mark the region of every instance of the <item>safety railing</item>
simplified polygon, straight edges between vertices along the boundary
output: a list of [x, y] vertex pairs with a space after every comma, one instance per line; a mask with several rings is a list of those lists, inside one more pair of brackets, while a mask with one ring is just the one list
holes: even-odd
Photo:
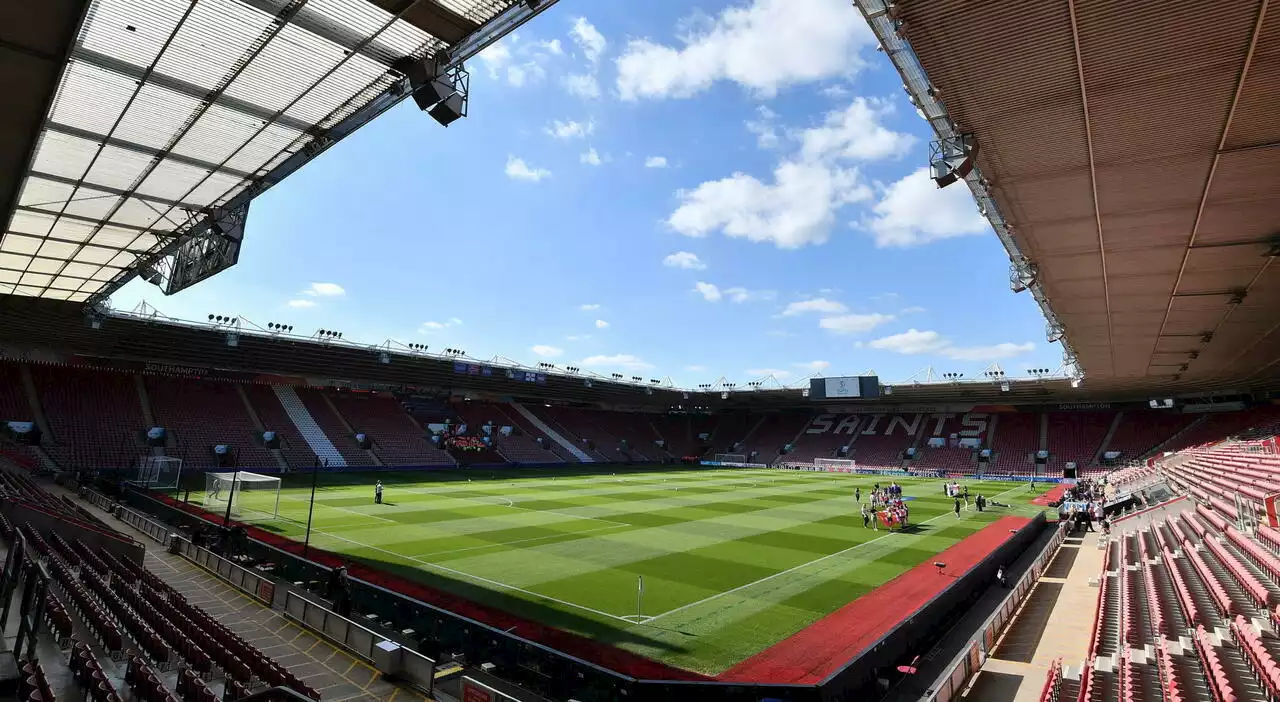
[[198, 547], [182, 537], [174, 536], [171, 546], [172, 551], [213, 573], [239, 590], [271, 607], [275, 597], [276, 588], [274, 580], [257, 574], [204, 548]]
[[284, 611], [285, 616], [353, 654], [371, 663], [382, 673], [406, 680], [415, 686], [430, 693], [434, 677], [435, 661], [330, 610], [288, 589], [285, 593]]
[[136, 529], [163, 546], [168, 546], [171, 534], [169, 527], [134, 510], [121, 506], [117, 514], [118, 518], [126, 524]]

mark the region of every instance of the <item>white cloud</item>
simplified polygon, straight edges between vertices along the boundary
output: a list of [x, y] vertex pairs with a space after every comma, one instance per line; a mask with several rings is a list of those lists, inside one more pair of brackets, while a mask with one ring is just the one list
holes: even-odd
[[581, 163], [594, 166], [598, 166], [602, 164], [602, 160], [596, 149], [593, 147], [586, 152], [580, 155], [580, 159]]
[[847, 204], [871, 199], [871, 189], [862, 182], [856, 169], [830, 168], [824, 165], [789, 161], [777, 166], [772, 183], [765, 183], [748, 174], [738, 173], [720, 180], [706, 182], [691, 191], [679, 192], [681, 203], [666, 222], [677, 233], [693, 237], [703, 237], [720, 230], [727, 236], [757, 242], [769, 242], [784, 250], [825, 243], [828, 239], [838, 210]]
[[610, 325], [608, 322], [600, 319], [596, 319], [594, 323], [595, 327], [599, 329], [604, 329], [609, 327]]
[[843, 99], [848, 97], [851, 93], [850, 89], [840, 84], [834, 84], [823, 88], [819, 91], [823, 96], [835, 99]]
[[578, 308], [582, 311], [592, 311], [599, 310], [602, 306], [599, 304], [592, 303], [588, 304], [583, 304]]
[[597, 77], [593, 74], [588, 73], [586, 74], [573, 74], [566, 76], [563, 80], [564, 88], [571, 94], [584, 99], [595, 99], [600, 97], [602, 93]]
[[843, 110], [834, 111], [826, 114], [823, 125], [801, 131], [801, 156], [806, 160], [842, 159], [869, 161], [901, 156], [911, 149], [916, 142], [915, 137], [905, 133], [893, 131], [882, 124], [882, 120], [892, 112], [892, 103], [884, 100], [871, 100], [858, 96]]
[[531, 60], [520, 64], [514, 64], [507, 67], [507, 83], [513, 87], [522, 87], [527, 84], [539, 82], [546, 77], [546, 69], [536, 61]]
[[554, 120], [544, 131], [548, 134], [558, 139], [565, 140], [585, 137], [594, 133], [595, 126], [593, 121], [580, 122], [572, 120], [566, 121]]
[[531, 349], [532, 352], [540, 357], [551, 358], [557, 357], [563, 354], [563, 349], [548, 345], [543, 345], [534, 345]]
[[705, 270], [707, 267], [705, 263], [701, 261], [697, 255], [693, 253], [684, 251], [679, 251], [666, 256], [663, 260], [663, 265], [669, 267], [686, 269], [691, 270]]
[[707, 302], [717, 302], [722, 298], [722, 294], [718, 287], [713, 284], [699, 281], [695, 285], [694, 292], [700, 293]]
[[860, 13], [845, 0], [753, 0], [749, 5], [729, 7], [695, 31], [681, 38], [682, 46], [670, 47], [641, 38], [630, 42], [618, 61], [618, 91], [624, 100], [691, 97], [721, 80], [730, 80], [759, 95], [769, 97], [785, 86], [848, 75], [863, 65], [857, 51], [876, 42]]
[[746, 121], [745, 125], [749, 132], [756, 136], [758, 147], [766, 149], [772, 149], [779, 145], [781, 141], [776, 122], [777, 114], [766, 106], [762, 105], [757, 108], [759, 115], [759, 119]]
[[312, 308], [316, 306], [315, 302], [311, 300], [301, 299], [294, 299], [287, 302], [287, 306], [294, 309], [303, 309]]
[[732, 287], [721, 291], [732, 303], [743, 303], [748, 301], [765, 300], [771, 300], [776, 298], [776, 291], [770, 290], [751, 290], [741, 287]]
[[443, 322], [433, 321], [429, 321], [422, 323], [419, 331], [423, 333], [427, 333], [461, 325], [463, 320], [456, 318], [450, 318]]
[[983, 234], [990, 231], [989, 223], [978, 211], [969, 189], [961, 181], [943, 189], [937, 188], [927, 168], [921, 168], [888, 186], [882, 198], [872, 209], [875, 217], [863, 223], [863, 228], [870, 232], [879, 247], [910, 247], [948, 238]]
[[895, 316], [876, 313], [870, 314], [851, 314], [822, 318], [819, 323], [820, 327], [838, 334], [846, 334], [863, 333], [871, 330], [878, 326], [893, 320]]
[[745, 373], [750, 377], [763, 377], [772, 376], [780, 380], [786, 379], [792, 374], [789, 370], [770, 368], [761, 368], [759, 369], [748, 369]]
[[679, 192], [680, 204], [666, 222], [677, 233], [701, 238], [719, 230], [727, 236], [772, 243], [785, 250], [826, 243], [840, 211], [848, 205], [872, 200], [874, 193], [850, 162], [873, 160], [899, 155], [914, 142], [913, 137], [884, 128], [879, 122], [889, 111], [888, 103], [860, 98], [844, 109], [829, 113], [821, 126], [798, 132], [795, 136], [800, 145], [798, 152], [782, 160], [775, 170], [772, 184], [740, 172], [719, 180], [705, 182], [692, 190]]
[[500, 75], [503, 68], [510, 63], [512, 56], [508, 43], [515, 40], [509, 39], [491, 46], [482, 51], [477, 57], [487, 69], [491, 78], [497, 79]]
[[551, 176], [551, 171], [540, 168], [532, 168], [521, 159], [510, 155], [505, 168], [506, 175], [511, 179], [529, 182], [538, 182]]
[[554, 39], [546, 41], [538, 42], [537, 46], [549, 53], [557, 56], [565, 54], [564, 53], [562, 45], [559, 39]]
[[666, 158], [661, 156], [651, 156], [646, 159], [644, 164], [646, 168], [665, 168], [668, 166], [668, 162]]
[[824, 298], [815, 298], [791, 303], [782, 311], [782, 316], [794, 316], [810, 312], [816, 312], [826, 314], [838, 314], [847, 311], [847, 307], [842, 303]]
[[1008, 358], [1033, 351], [1035, 347], [1033, 343], [1016, 344], [1007, 342], [988, 346], [965, 347], [957, 346], [937, 332], [932, 330], [920, 331], [913, 328], [905, 332], [877, 339], [867, 343], [869, 347], [906, 355], [932, 354], [955, 360], [970, 361], [989, 361]]
[[819, 373], [826, 370], [831, 366], [830, 362], [823, 360], [816, 360], [807, 362], [797, 363], [794, 365], [812, 374]]
[[584, 17], [577, 17], [569, 33], [574, 41], [582, 50], [588, 61], [594, 63], [598, 61], [604, 53], [607, 47], [607, 39]]
[[650, 369], [654, 366], [631, 354], [617, 354], [615, 355], [596, 355], [584, 359], [579, 365], [586, 367], [621, 369], [631, 371], [641, 371]]
[[345, 295], [346, 291], [342, 286], [334, 283], [312, 283], [308, 288], [302, 291], [303, 294], [315, 297], [337, 297]]

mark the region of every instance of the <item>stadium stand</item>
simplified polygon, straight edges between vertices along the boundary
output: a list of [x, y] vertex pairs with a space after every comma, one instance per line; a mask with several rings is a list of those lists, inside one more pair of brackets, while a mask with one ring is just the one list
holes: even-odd
[[65, 469], [80, 470], [136, 465], [138, 459], [143, 453], [141, 438], [147, 428], [134, 374], [88, 368], [42, 364], [28, 364], [53, 437], [45, 437], [44, 444], [58, 465]]
[[317, 457], [284, 409], [271, 386], [262, 384], [248, 384], [243, 387], [251, 405], [263, 424], [266, 431], [274, 431], [281, 440], [281, 451], [290, 467], [294, 469], [308, 468], [316, 464]]
[[1057, 473], [1068, 463], [1075, 463], [1080, 469], [1091, 465], [1094, 455], [1098, 452], [1115, 417], [1114, 413], [1079, 412], [1081, 413], [1054, 413], [1049, 415], [1047, 441], [1050, 454], [1047, 466], [1049, 471]]
[[1195, 419], [1183, 415], [1158, 412], [1128, 411], [1122, 413], [1121, 420], [1107, 445], [1103, 448], [1103, 452], [1114, 451], [1120, 453], [1119, 460], [1131, 460], [1143, 458], [1160, 444], [1167, 441], [1188, 427]]
[[356, 434], [364, 433], [372, 440], [374, 452], [385, 465], [453, 465], [454, 461], [448, 453], [439, 449], [427, 439], [424, 429], [420, 426], [406, 413], [396, 399], [370, 393], [352, 393], [336, 392], [327, 396]]
[[894, 469], [902, 467], [904, 451], [915, 444], [917, 437], [924, 427], [926, 416], [922, 414], [913, 415], [873, 415], [865, 420], [854, 447], [853, 456], [860, 467]]
[[297, 395], [309, 413], [345, 460], [348, 466], [359, 467], [366, 467], [375, 465], [373, 458], [356, 443], [353, 432], [349, 430], [342, 418], [337, 414], [321, 390], [314, 388], [297, 388]]
[[529, 406], [532, 412], [552, 429], [597, 461], [607, 461], [620, 460], [620, 444], [617, 439], [588, 421], [584, 413], [573, 408], [554, 406]]
[[1005, 413], [997, 415], [997, 423], [991, 443], [992, 452], [996, 455], [989, 471], [993, 473], [1015, 475], [1032, 475], [1035, 469], [1034, 456], [1040, 448], [1040, 415], [1032, 413]]
[[235, 452], [239, 467], [272, 470], [278, 469], [274, 457], [261, 444], [260, 434], [248, 414], [238, 388], [231, 383], [172, 377], [146, 375], [144, 380], [155, 422], [172, 434], [176, 443], [175, 449], [167, 449], [166, 453], [183, 459], [184, 468], [208, 469], [218, 467], [211, 447], [221, 444], [230, 446]]
[[[978, 450], [960, 446], [958, 440], [960, 433], [967, 428], [963, 422], [965, 415], [957, 415], [941, 418], [935, 415], [927, 416], [924, 431], [924, 439], [919, 443], [917, 457], [912, 460], [910, 466], [913, 471], [941, 471], [945, 473], [959, 475], [970, 475], [976, 473]], [[935, 437], [942, 440], [943, 447], [928, 447], [928, 440]], [[984, 446], [987, 437], [985, 428], [975, 436]]]
[[809, 416], [795, 413], [771, 413], [763, 416], [763, 420], [755, 425], [755, 430], [744, 442], [744, 453], [749, 454], [756, 453], [756, 463], [771, 464], [781, 455], [781, 450], [786, 444], [794, 442], [808, 424]]

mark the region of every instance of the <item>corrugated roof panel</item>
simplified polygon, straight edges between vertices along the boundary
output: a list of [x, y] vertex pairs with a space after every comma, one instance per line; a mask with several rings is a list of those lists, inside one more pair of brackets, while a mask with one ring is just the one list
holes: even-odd
[[[233, 156], [237, 150], [263, 126], [264, 121], [250, 115], [215, 104], [211, 106], [190, 128], [173, 149], [174, 153], [211, 163], [220, 164]], [[240, 165], [227, 164], [235, 170], [252, 171]]]
[[21, 272], [0, 268], [0, 292], [9, 289], [3, 286], [7, 285], [12, 286], [12, 284], [16, 284], [21, 277]]
[[226, 163], [227, 167], [238, 171], [254, 173], [268, 169], [273, 165], [272, 160], [282, 152], [287, 151], [290, 155], [299, 147], [294, 144], [302, 137], [302, 133], [273, 122], [243, 145]]
[[197, 201], [212, 203], [224, 197], [229, 193], [238, 193], [245, 187], [246, 183], [237, 178], [219, 173], [211, 174], [190, 194], [190, 199]]
[[10, 235], [5, 237], [3, 242], [0, 246], [0, 252], [15, 254], [33, 255], [37, 253], [45, 240], [40, 238], [21, 235]]
[[144, 67], [150, 66], [167, 40], [178, 26], [186, 11], [193, 3], [170, 0], [97, 0], [91, 7], [81, 30], [79, 42], [87, 49], [118, 58], [134, 65]]
[[19, 282], [23, 285], [46, 286], [53, 282], [55, 276], [44, 273], [37, 273], [29, 271], [23, 274]]
[[73, 124], [94, 134], [105, 135], [110, 132], [118, 117], [124, 110], [137, 86], [132, 78], [79, 61], [72, 60], [65, 72], [62, 85], [49, 118], [53, 122], [61, 124]]
[[81, 178], [97, 153], [98, 146], [92, 141], [47, 130], [42, 137], [33, 164], [33, 170], [76, 180]]
[[[206, 170], [169, 158], [161, 161], [137, 188], [138, 193], [163, 199], [175, 201], [188, 199], [186, 195], [210, 174]], [[197, 198], [190, 198], [191, 201], [202, 202]]]
[[167, 149], [193, 113], [201, 107], [201, 101], [149, 83], [141, 87], [112, 136], [113, 138], [133, 143], [156, 150]]
[[319, 39], [315, 35], [289, 24], [243, 70], [224, 92], [228, 95], [264, 107], [274, 113], [282, 110], [339, 63], [345, 56], [344, 49]]
[[84, 187], [80, 187], [76, 192], [73, 200], [63, 203], [52, 203], [40, 209], [52, 211], [60, 210], [66, 214], [96, 220], [104, 219], [116, 206], [120, 200], [120, 196]]
[[483, 23], [497, 14], [511, 4], [511, 0], [432, 0], [437, 4], [478, 23]]
[[89, 183], [119, 190], [130, 189], [151, 162], [153, 155], [136, 150], [110, 145], [105, 145], [84, 179]]
[[43, 207], [49, 204], [66, 202], [71, 196], [73, 186], [67, 184], [39, 178], [28, 178], [24, 184], [19, 199], [19, 204], [28, 207]]
[[370, 84], [384, 76], [386, 72], [377, 65], [362, 56], [357, 55], [348, 60], [327, 76], [323, 77], [315, 87], [301, 96], [299, 100], [285, 112], [288, 116], [310, 123], [317, 123], [346, 104], [352, 97], [361, 93]]
[[[155, 67], [158, 72], [182, 78], [209, 91], [220, 85], [258, 41], [261, 34], [276, 24], [272, 17], [239, 0], [200, 0]], [[277, 0], [282, 7], [288, 3]]]
[[[383, 29], [392, 18], [391, 14], [365, 0], [312, 0], [302, 9], [303, 13], [315, 13], [334, 25], [348, 29], [354, 37], [365, 38]], [[368, 52], [387, 65], [402, 57], [424, 55], [424, 47], [440, 43], [423, 30], [399, 20], [382, 32], [368, 48]]]
[[54, 273], [58, 272], [63, 264], [63, 261], [36, 257], [32, 257], [28, 263], [27, 270], [39, 273]]

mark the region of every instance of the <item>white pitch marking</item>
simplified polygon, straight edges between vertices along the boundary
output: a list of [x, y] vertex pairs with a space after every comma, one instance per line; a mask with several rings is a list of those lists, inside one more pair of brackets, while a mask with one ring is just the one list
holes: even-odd
[[590, 534], [617, 529], [621, 526], [606, 526], [595, 529], [577, 532], [565, 532], [560, 534], [548, 535], [512, 541], [501, 542], [484, 545], [442, 551], [417, 554], [411, 558], [426, 556], [434, 557], [444, 555], [509, 545], [556, 538], [563, 536], [573, 536]]
[[[813, 560], [734, 588], [676, 608], [648, 618], [644, 623], [658, 619], [677, 612], [697, 606], [735, 592], [745, 589], [806, 567], [853, 551], [865, 546], [890, 537], [892, 533], [849, 547], [841, 551], [823, 556]], [[951, 517], [953, 513], [948, 511], [920, 523], [925, 524], [946, 517]], [[1002, 492], [993, 497], [999, 497], [1019, 489], [1025, 489], [1025, 485]]]

